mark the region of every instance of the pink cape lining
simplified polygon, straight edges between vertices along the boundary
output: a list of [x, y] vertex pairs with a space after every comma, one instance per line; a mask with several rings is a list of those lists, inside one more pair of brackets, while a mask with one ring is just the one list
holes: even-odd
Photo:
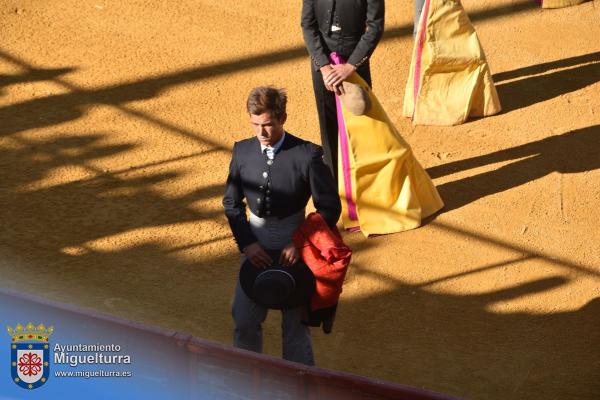
[[[344, 184], [346, 203], [347, 201], [348, 213], [349, 219], [354, 221], [358, 220], [356, 205], [352, 196], [352, 187], [349, 154], [349, 147], [347, 137], [347, 133], [342, 111], [341, 104], [339, 97], [335, 95], [338, 125], [338, 136], [342, 160], [342, 169]], [[337, 53], [334, 52], [330, 54], [330, 60], [335, 64], [340, 64], [345, 62]]]

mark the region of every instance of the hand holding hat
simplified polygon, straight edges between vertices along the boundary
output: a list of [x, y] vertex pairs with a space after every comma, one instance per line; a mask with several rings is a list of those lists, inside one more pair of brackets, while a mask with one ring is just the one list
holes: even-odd
[[[297, 307], [308, 303], [310, 296], [315, 292], [315, 279], [311, 270], [300, 259], [291, 266], [283, 266], [276, 262], [272, 265], [264, 269], [256, 268], [248, 259], [243, 263], [240, 270], [239, 278], [241, 286], [247, 296], [257, 303], [265, 307], [275, 309], [284, 309]], [[272, 260], [277, 260], [281, 259], [281, 254], [277, 251], [266, 250]]]
[[273, 263], [273, 259], [268, 255], [258, 242], [249, 245], [244, 248], [243, 251], [244, 254], [251, 264], [258, 268], [262, 268], [263, 269], [269, 267]]
[[288, 267], [293, 265], [300, 261], [300, 255], [293, 243], [289, 243], [282, 251], [279, 259], [279, 263], [284, 267]]

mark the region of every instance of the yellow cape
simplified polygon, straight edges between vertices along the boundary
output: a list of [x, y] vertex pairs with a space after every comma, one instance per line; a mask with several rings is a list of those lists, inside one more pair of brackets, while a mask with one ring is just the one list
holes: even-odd
[[459, 0], [426, 0], [420, 17], [404, 99], [403, 115], [412, 118], [415, 125], [454, 125], [463, 123], [470, 117], [478, 117], [496, 114], [502, 109], [484, 53], [476, 33]]
[[365, 235], [393, 233], [419, 227], [422, 219], [435, 213], [443, 207], [443, 203], [430, 178], [415, 158], [410, 147], [399, 134], [368, 85], [358, 74], [354, 73], [347, 81], [357, 84], [367, 91], [372, 106], [365, 115], [355, 115], [347, 111], [337, 97], [339, 134], [338, 169], [340, 198], [342, 199], [342, 220], [345, 228], [351, 230], [360, 229]]

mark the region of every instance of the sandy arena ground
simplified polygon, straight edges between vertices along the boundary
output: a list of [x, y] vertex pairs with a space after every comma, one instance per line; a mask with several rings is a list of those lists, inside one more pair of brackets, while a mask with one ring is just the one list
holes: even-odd
[[[251, 134], [244, 109], [245, 96], [253, 86], [268, 83], [286, 87], [290, 93], [288, 130], [316, 142], [319, 136], [307, 58], [299, 27], [300, 0], [183, 0], [176, 2], [153, 0], [0, 0], [0, 285], [142, 322], [172, 328], [223, 343], [231, 343], [230, 305], [239, 260], [220, 204], [232, 143]], [[412, 3], [407, 0], [387, 0], [386, 33], [372, 60], [374, 91], [435, 182], [448, 208], [419, 230], [367, 239], [356, 233], [344, 236], [355, 252], [332, 336], [313, 330], [318, 365], [476, 399], [599, 399], [600, 389], [600, 0], [561, 10], [542, 10], [531, 0], [464, 0], [484, 47], [504, 106], [504, 113], [455, 127], [413, 127], [400, 113], [412, 46]], [[265, 327], [266, 353], [280, 355], [279, 313], [271, 313]]]

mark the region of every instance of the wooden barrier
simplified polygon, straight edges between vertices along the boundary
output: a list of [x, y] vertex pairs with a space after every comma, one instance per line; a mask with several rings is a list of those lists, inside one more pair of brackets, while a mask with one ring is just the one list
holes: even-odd
[[294, 400], [298, 399], [321, 400], [385, 399], [408, 400], [452, 400], [450, 396], [393, 383], [300, 364], [215, 343], [183, 333], [140, 324], [71, 305], [56, 302], [6, 289], [0, 289], [0, 297], [11, 298], [45, 307], [44, 313], [52, 316], [52, 308], [64, 318], [70, 318], [80, 324], [99, 327], [97, 331], [105, 331], [104, 337], [129, 337], [136, 344], [138, 354], [147, 354], [146, 364], [158, 364], [163, 366], [155, 370], [157, 380], [167, 377], [183, 396], [192, 399], [261, 399]]

